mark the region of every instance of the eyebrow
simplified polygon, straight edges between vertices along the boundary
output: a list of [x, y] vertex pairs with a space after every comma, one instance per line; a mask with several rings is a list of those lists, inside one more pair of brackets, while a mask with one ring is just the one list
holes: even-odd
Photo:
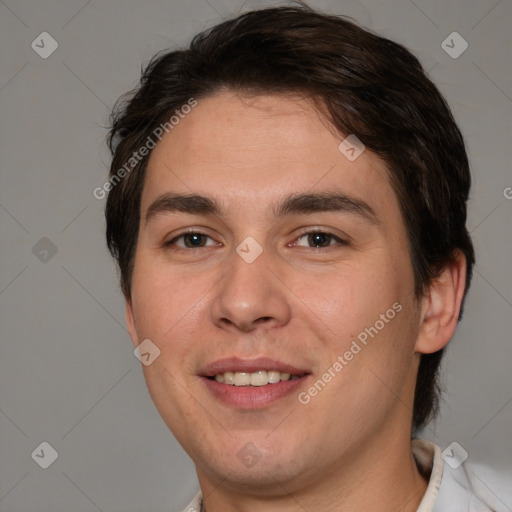
[[[273, 206], [272, 211], [275, 220], [290, 214], [306, 214], [324, 212], [339, 212], [357, 215], [371, 224], [379, 225], [379, 220], [373, 209], [366, 202], [340, 192], [322, 192], [318, 193], [298, 193], [287, 196]], [[222, 217], [222, 210], [220, 204], [213, 198], [195, 194], [182, 194], [166, 193], [157, 198], [147, 209], [145, 221], [146, 224], [159, 214], [180, 212], [195, 215], [206, 215]]]

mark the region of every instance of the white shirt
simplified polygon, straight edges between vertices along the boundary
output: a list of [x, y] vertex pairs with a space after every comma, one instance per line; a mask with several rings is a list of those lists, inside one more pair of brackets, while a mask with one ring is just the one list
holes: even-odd
[[[464, 462], [454, 469], [448, 464], [444, 464], [440, 447], [426, 440], [412, 439], [412, 449], [419, 471], [423, 474], [430, 475], [428, 486], [417, 512], [510, 512], [511, 509], [493, 499], [491, 493], [486, 491], [483, 485], [479, 485], [467, 462]], [[183, 512], [203, 512], [201, 491], [199, 492]]]

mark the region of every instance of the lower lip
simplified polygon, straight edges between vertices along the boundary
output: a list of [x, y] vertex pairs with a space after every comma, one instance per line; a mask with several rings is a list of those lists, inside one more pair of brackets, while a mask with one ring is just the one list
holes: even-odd
[[237, 386], [220, 383], [213, 379], [202, 377], [203, 381], [212, 394], [223, 402], [231, 406], [241, 409], [257, 409], [262, 408], [284, 397], [297, 392], [298, 388], [303, 385], [308, 376], [307, 375], [298, 379], [279, 382], [262, 386]]

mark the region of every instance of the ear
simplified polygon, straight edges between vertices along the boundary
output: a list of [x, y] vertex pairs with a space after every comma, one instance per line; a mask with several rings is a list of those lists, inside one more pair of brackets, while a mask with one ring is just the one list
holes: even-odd
[[139, 343], [138, 339], [136, 326], [133, 312], [133, 308], [131, 303], [131, 299], [125, 298], [125, 312], [126, 324], [133, 344], [136, 349]]
[[422, 309], [420, 329], [414, 351], [426, 354], [435, 352], [445, 347], [452, 337], [456, 329], [465, 288], [466, 272], [466, 257], [458, 250], [453, 260], [445, 266], [441, 273], [430, 285], [428, 291], [422, 300]]

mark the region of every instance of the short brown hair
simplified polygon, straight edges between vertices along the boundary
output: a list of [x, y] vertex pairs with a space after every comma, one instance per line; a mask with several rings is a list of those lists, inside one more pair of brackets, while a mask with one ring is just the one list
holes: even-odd
[[[377, 35], [342, 17], [323, 14], [302, 3], [296, 7], [279, 7], [247, 12], [196, 35], [188, 48], [156, 55], [144, 70], [138, 87], [119, 100], [113, 110], [109, 144], [113, 157], [110, 173], [112, 179], [160, 125], [192, 98], [199, 100], [224, 89], [245, 93], [299, 93], [314, 100], [329, 117], [334, 127], [342, 134], [354, 134], [388, 165], [390, 180], [397, 196], [407, 231], [417, 297], [421, 296], [443, 267], [453, 259], [457, 249], [463, 253], [467, 261], [466, 292], [469, 287], [474, 259], [472, 242], [466, 227], [466, 206], [471, 182], [468, 161], [463, 138], [443, 97], [425, 73], [417, 58], [401, 45]], [[113, 183], [106, 203], [107, 245], [119, 264], [123, 294], [129, 299], [140, 217], [140, 201], [149, 154], [132, 165], [124, 177]], [[421, 356], [414, 401], [413, 424], [418, 429], [436, 414], [439, 400], [438, 372], [443, 350]]]

